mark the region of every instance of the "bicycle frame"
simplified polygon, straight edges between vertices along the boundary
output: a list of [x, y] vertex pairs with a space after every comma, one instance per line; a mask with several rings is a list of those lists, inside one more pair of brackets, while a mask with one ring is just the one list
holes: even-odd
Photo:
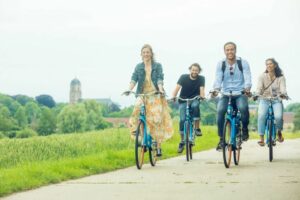
[[270, 140], [269, 142], [269, 131], [268, 122], [272, 123], [272, 140], [275, 141], [276, 139], [276, 125], [275, 127], [276, 122], [275, 120], [273, 108], [273, 104], [272, 100], [274, 100], [273, 98], [269, 98], [268, 100], [269, 102], [268, 111], [265, 124], [265, 132], [267, 137], [266, 138], [266, 144], [269, 144]]
[[[193, 127], [193, 123], [192, 116], [190, 114], [191, 109], [189, 104], [190, 104], [191, 101], [187, 100], [186, 103], [186, 112], [185, 116], [184, 131], [184, 140], [186, 140], [187, 129], [189, 129], [189, 137], [188, 137], [190, 142], [193, 142], [194, 140]], [[191, 125], [188, 127], [186, 127], [186, 123], [188, 123]]]
[[[185, 99], [178, 97], [177, 99], [181, 100], [186, 102], [185, 119], [184, 128], [184, 140], [186, 137], [187, 129], [189, 129], [189, 141], [192, 142], [194, 141], [193, 121], [192, 117], [190, 113], [191, 109], [191, 105], [192, 101], [198, 98], [199, 98], [199, 96], [195, 96], [194, 98], [189, 99]], [[188, 123], [191, 125], [188, 127], [186, 127], [185, 124]]]
[[229, 120], [231, 125], [231, 131], [229, 144], [235, 149], [237, 147], [236, 140], [237, 132], [238, 128], [240, 125], [241, 116], [240, 112], [236, 107], [234, 110], [232, 103], [232, 95], [229, 95], [229, 100], [227, 110], [226, 120]]
[[142, 145], [146, 146], [148, 148], [152, 147], [152, 136], [148, 132], [146, 120], [146, 113], [144, 101], [143, 100], [143, 105], [142, 103], [140, 113], [139, 120], [143, 122], [144, 128], [144, 132], [145, 134], [143, 136]]
[[188, 162], [191, 158], [192, 160], [192, 147], [194, 144], [195, 132], [194, 134], [193, 127], [193, 120], [191, 114], [190, 115], [191, 109], [191, 105], [193, 101], [194, 100], [198, 98], [199, 98], [199, 96], [195, 96], [194, 98], [189, 99], [185, 99], [178, 97], [177, 99], [184, 101], [186, 104], [185, 116], [184, 127], [183, 135], [184, 141], [186, 148], [186, 158]]
[[135, 137], [136, 138], [135, 143], [135, 155], [136, 165], [138, 169], [141, 169], [144, 161], [144, 154], [147, 150], [148, 148], [150, 162], [152, 166], [155, 166], [156, 160], [156, 152], [157, 145], [148, 131], [147, 125], [146, 114], [145, 99], [144, 97], [156, 94], [158, 93], [140, 94], [136, 94], [135, 92], [131, 92], [131, 91], [126, 94], [134, 94], [137, 96], [141, 97], [142, 103], [140, 106], [139, 121]]

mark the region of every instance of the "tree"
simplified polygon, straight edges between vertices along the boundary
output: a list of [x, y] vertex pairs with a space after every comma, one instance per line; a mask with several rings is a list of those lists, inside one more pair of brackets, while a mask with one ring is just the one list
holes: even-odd
[[52, 97], [53, 96], [47, 95], [38, 95], [40, 96], [36, 96], [35, 98], [38, 103], [42, 105], [46, 106], [50, 108], [53, 108], [56, 104]]
[[22, 128], [24, 128], [27, 124], [27, 118], [25, 112], [25, 110], [21, 105], [16, 112], [15, 114], [15, 118], [17, 122], [19, 127]]
[[12, 96], [12, 98], [22, 105], [24, 106], [26, 103], [30, 102], [34, 102], [34, 99], [25, 95], [14, 95], [16, 96]]
[[36, 130], [37, 126], [37, 121], [40, 115], [41, 111], [40, 107], [34, 102], [28, 102], [25, 106], [25, 112], [27, 117], [28, 123], [32, 129]]
[[47, 107], [43, 107], [41, 110], [41, 115], [38, 121], [37, 131], [39, 135], [48, 135], [54, 133], [56, 129], [56, 117], [53, 111]]
[[294, 131], [296, 131], [300, 130], [300, 109], [298, 109], [295, 114], [294, 123], [293, 121], [294, 125]]
[[86, 130], [90, 131], [91, 130], [105, 129], [108, 125], [103, 119], [101, 111], [101, 107], [99, 103], [98, 103], [94, 100], [86, 100], [88, 101], [84, 101], [85, 108], [87, 113], [86, 126]]
[[129, 106], [131, 107], [126, 107], [124, 108], [118, 112], [113, 112], [108, 114], [108, 117], [113, 117], [117, 118], [130, 117], [133, 111], [133, 106]]
[[202, 117], [201, 118], [201, 122], [205, 125], [215, 125], [216, 123], [216, 113], [214, 112], [210, 112], [212, 113], [203, 113]]
[[86, 124], [86, 112], [85, 108], [83, 104], [76, 104], [72, 105], [69, 105], [63, 108], [61, 112], [58, 116], [58, 127], [61, 132], [64, 133], [81, 132], [85, 130]]
[[300, 103], [291, 103], [293, 104], [289, 104], [285, 109], [286, 112], [297, 112], [298, 109], [299, 111], [300, 107]]
[[7, 107], [1, 106], [0, 107], [0, 131], [5, 131], [3, 132], [11, 130], [15, 128], [15, 123], [13, 119], [11, 118], [9, 109]]
[[21, 105], [19, 103], [9, 96], [1, 94], [0, 95], [0, 104], [1, 104], [9, 109], [9, 110], [12, 116], [13, 115], [14, 115], [18, 109]]
[[118, 112], [122, 109], [120, 109], [120, 105], [119, 105], [115, 103], [111, 103], [109, 106], [109, 112]]

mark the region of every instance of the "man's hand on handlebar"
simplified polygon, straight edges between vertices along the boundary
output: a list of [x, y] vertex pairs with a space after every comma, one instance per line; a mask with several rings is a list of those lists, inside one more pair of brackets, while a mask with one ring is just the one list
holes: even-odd
[[213, 90], [208, 93], [210, 93], [210, 97], [213, 98], [217, 97], [219, 93], [219, 91], [217, 90]]
[[245, 88], [243, 92], [244, 92], [244, 93], [247, 97], [251, 97], [252, 95], [251, 90], [250, 92], [250, 88]]
[[132, 91], [128, 90], [124, 92], [123, 91], [122, 95], [129, 96], [131, 92]]

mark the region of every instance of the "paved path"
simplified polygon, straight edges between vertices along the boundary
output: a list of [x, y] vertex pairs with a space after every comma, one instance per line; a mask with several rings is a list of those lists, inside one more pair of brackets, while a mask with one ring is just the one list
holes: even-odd
[[152, 167], [147, 164], [140, 171], [133, 167], [109, 173], [92, 176], [43, 187], [35, 190], [18, 193], [1, 199], [2, 200], [113, 200], [145, 200], [157, 200], [164, 199], [168, 200], [225, 199], [236, 199], [243, 200], [248, 199], [263, 200], [300, 200], [300, 139], [295, 140], [287, 140], [282, 144], [277, 145], [274, 152], [274, 160], [271, 164], [268, 160], [268, 149], [265, 147], [259, 147], [254, 140], [243, 144], [243, 147], [240, 165], [225, 169], [222, 160], [222, 153], [211, 150], [195, 154], [194, 159], [190, 162], [186, 162], [184, 156], [182, 156], [158, 162], [156, 167]]

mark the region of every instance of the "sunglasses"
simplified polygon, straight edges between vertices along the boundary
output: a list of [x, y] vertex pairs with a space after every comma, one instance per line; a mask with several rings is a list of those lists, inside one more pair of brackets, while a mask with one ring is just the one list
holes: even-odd
[[231, 65], [229, 69], [230, 71], [230, 75], [233, 75], [234, 74], [233, 69], [233, 67]]

